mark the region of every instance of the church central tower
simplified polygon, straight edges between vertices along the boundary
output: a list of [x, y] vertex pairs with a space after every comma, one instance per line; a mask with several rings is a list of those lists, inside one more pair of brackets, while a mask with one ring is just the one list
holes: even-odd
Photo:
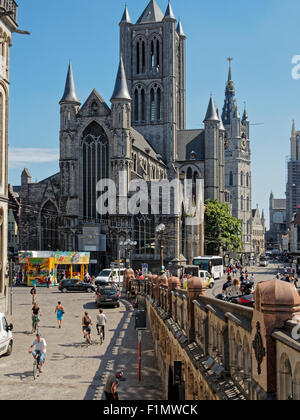
[[146, 138], [157, 153], [161, 155], [168, 166], [177, 159], [176, 130], [185, 130], [186, 120], [186, 86], [185, 63], [185, 44], [186, 38], [180, 22], [177, 24], [170, 2], [164, 15], [155, 0], [151, 0], [146, 8], [136, 23], [132, 23], [126, 6], [120, 25], [120, 49], [124, 64], [128, 86], [132, 99], [132, 126]]

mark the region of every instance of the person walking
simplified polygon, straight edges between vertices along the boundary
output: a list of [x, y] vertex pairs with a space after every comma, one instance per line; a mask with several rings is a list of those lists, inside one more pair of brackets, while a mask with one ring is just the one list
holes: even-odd
[[51, 283], [52, 278], [50, 272], [48, 276], [47, 275], [46, 285], [47, 283], [47, 288], [49, 288]]
[[55, 312], [57, 316], [57, 319], [59, 328], [61, 328], [62, 327], [62, 323], [65, 311], [64, 312], [64, 308], [61, 303], [62, 302], [58, 302], [58, 304], [55, 309]]
[[123, 373], [119, 372], [113, 375], [109, 375], [106, 382], [104, 390], [106, 400], [110, 401], [114, 401], [119, 400], [119, 398], [117, 392], [117, 387], [119, 384], [119, 380], [122, 376], [122, 374]]
[[30, 293], [32, 296], [32, 304], [34, 305], [36, 300], [37, 292], [36, 285], [34, 285], [30, 292]]

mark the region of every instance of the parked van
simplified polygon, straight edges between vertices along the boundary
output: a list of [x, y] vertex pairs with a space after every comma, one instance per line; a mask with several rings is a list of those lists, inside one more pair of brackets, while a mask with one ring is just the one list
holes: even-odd
[[8, 323], [3, 313], [0, 313], [0, 356], [6, 355], [8, 356], [12, 353], [13, 343], [13, 339], [12, 335], [13, 325]]
[[106, 269], [102, 270], [100, 274], [96, 277], [95, 282], [96, 285], [100, 285], [104, 283], [109, 283], [114, 282], [118, 284], [123, 284], [125, 272], [124, 268], [115, 268], [113, 269]]
[[187, 275], [191, 275], [202, 279], [206, 281], [207, 287], [208, 288], [212, 289], [214, 287], [215, 281], [214, 279], [208, 271], [199, 269], [199, 266], [185, 266], [184, 269], [184, 274]]

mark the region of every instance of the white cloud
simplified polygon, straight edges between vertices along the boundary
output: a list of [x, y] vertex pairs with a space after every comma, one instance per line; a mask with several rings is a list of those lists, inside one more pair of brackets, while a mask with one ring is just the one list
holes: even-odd
[[47, 163], [52, 162], [57, 162], [59, 159], [59, 153], [58, 149], [42, 148], [25, 148], [9, 147], [8, 165], [10, 169], [21, 168], [35, 164]]

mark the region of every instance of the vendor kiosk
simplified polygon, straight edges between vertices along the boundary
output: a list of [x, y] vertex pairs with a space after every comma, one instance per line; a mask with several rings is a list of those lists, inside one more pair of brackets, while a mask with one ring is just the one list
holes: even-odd
[[19, 254], [19, 261], [22, 273], [24, 273], [24, 279], [28, 286], [32, 287], [34, 285], [43, 287], [47, 287], [47, 279], [51, 274], [51, 279], [50, 286], [57, 284], [57, 269], [63, 267], [66, 274], [66, 278], [74, 279], [75, 278], [84, 281], [84, 277], [88, 269], [90, 257], [90, 253], [73, 252], [29, 251], [21, 251]]

